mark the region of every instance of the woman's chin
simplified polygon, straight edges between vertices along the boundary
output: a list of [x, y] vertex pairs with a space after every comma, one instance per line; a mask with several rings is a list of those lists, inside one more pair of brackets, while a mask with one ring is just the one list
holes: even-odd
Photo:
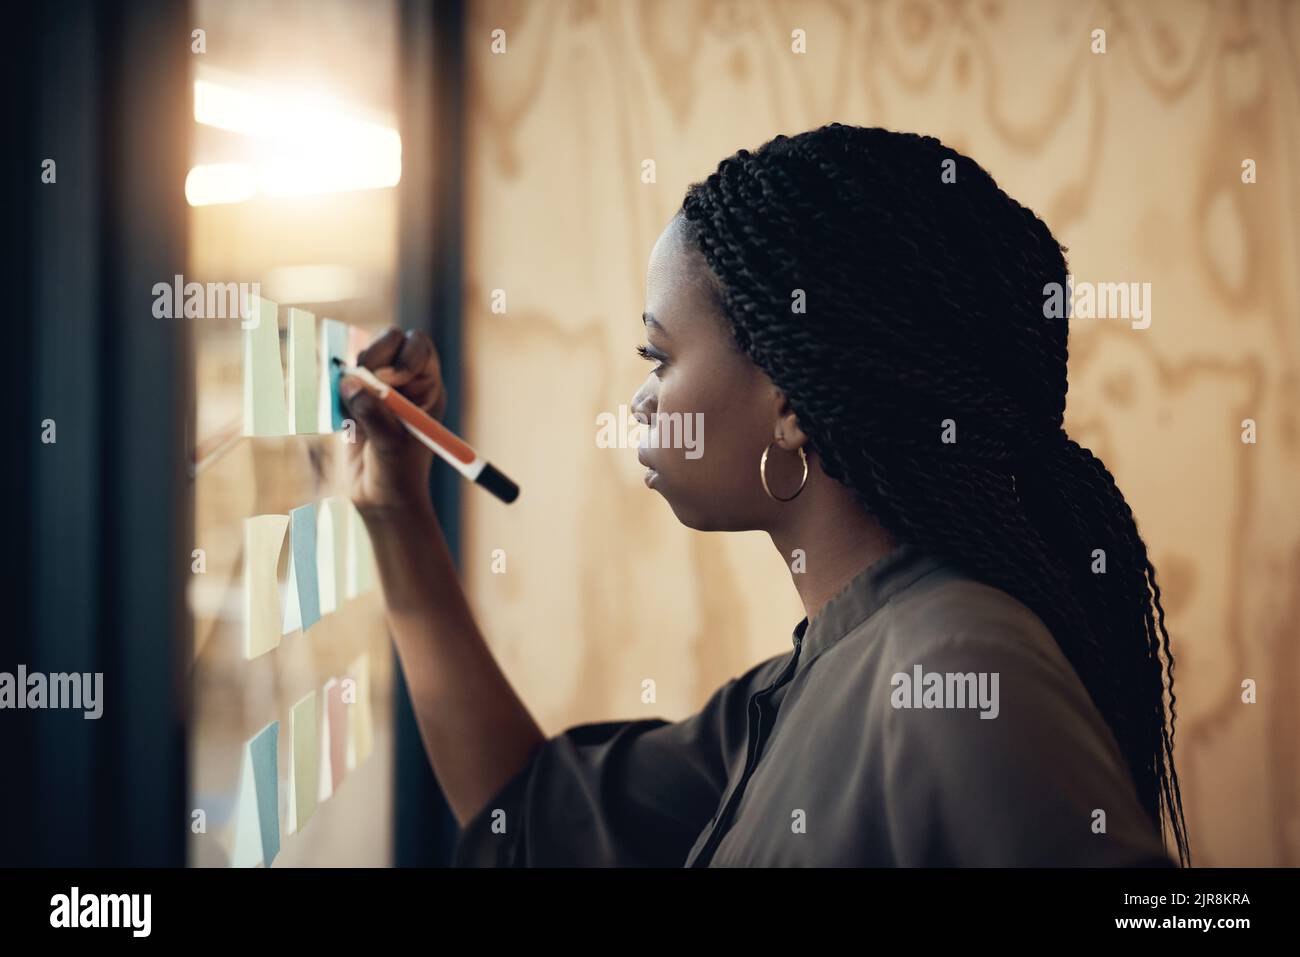
[[678, 521], [683, 525], [696, 531], [724, 531], [737, 530], [741, 526], [733, 527], [730, 523], [720, 520], [725, 517], [719, 514], [715, 503], [700, 504], [700, 493], [693, 494], [691, 489], [684, 490], [670, 481], [666, 481], [664, 475], [655, 469], [647, 467], [644, 474], [644, 481], [648, 489], [657, 492], [668, 504]]

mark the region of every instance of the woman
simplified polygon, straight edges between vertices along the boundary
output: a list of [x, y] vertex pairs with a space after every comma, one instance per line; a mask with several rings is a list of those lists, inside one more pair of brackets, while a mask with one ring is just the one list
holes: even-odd
[[[466, 602], [425, 490], [430, 457], [350, 378], [341, 389], [365, 436], [354, 448], [354, 498], [373, 539], [390, 622], [430, 761], [461, 827], [456, 862], [528, 865], [1173, 865], [1162, 844], [1167, 823], [1183, 863], [1188, 857], [1173, 751], [1172, 663], [1155, 574], [1129, 508], [1102, 462], [1063, 433], [1068, 321], [1043, 308], [1048, 284], [1066, 282], [1064, 255], [1044, 223], [998, 188], [978, 164], [929, 137], [834, 124], [733, 155], [690, 191], [654, 247], [648, 267], [642, 355], [656, 364], [632, 400], [637, 416], [652, 426], [639, 452], [647, 483], [688, 527], [708, 531], [764, 529], [787, 563], [806, 614], [792, 634], [792, 651], [760, 663], [716, 691], [697, 714], [677, 723], [654, 719], [583, 724], [547, 740], [494, 663]], [[439, 416], [445, 404], [436, 353], [425, 336], [389, 331], [358, 360]], [[708, 426], [702, 455], [664, 442], [659, 426], [689, 414]]]

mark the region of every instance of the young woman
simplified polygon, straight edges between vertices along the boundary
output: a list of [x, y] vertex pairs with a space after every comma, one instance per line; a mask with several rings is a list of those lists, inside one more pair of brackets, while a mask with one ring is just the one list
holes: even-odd
[[[1167, 826], [1183, 863], [1189, 859], [1173, 754], [1172, 663], [1155, 574], [1131, 512], [1105, 465], [1062, 431], [1067, 385], [1067, 321], [1045, 308], [1046, 286], [1066, 283], [1066, 261], [1046, 225], [1003, 192], [978, 164], [929, 137], [833, 124], [730, 156], [690, 191], [654, 247], [647, 270], [643, 355], [655, 364], [632, 403], [651, 428], [639, 452], [648, 485], [687, 527], [711, 531], [765, 530], [786, 562], [806, 614], [792, 632], [792, 650], [762, 662], [717, 690], [693, 717], [585, 723], [547, 740], [495, 664], [467, 604], [425, 490], [430, 458], [352, 378], [341, 389], [365, 436], [353, 449], [354, 497], [373, 540], [391, 626], [429, 758], [461, 828], [456, 863], [528, 865], [1173, 865], [1162, 843]], [[426, 336], [389, 330], [359, 360], [438, 416], [445, 405], [436, 353]], [[703, 455], [657, 439], [676, 413], [703, 417]]]

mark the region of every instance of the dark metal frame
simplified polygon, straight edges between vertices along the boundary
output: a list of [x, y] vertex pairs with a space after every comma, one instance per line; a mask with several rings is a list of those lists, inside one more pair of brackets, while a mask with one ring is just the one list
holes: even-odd
[[[465, 63], [463, 45], [465, 8], [462, 0], [404, 0], [400, 3], [402, 179], [399, 189], [399, 262], [398, 321], [402, 327], [427, 330], [438, 350], [449, 401], [444, 421], [454, 432], [461, 429], [462, 361], [461, 259], [463, 246], [463, 193]], [[394, 667], [394, 863], [398, 866], [448, 865], [458, 827], [428, 763], [400, 667]], [[462, 477], [436, 461], [430, 476], [430, 493], [453, 558], [460, 566]]]
[[[152, 317], [152, 284], [184, 271], [186, 251], [185, 177], [189, 156], [189, 4], [175, 0], [99, 4], [51, 0], [14, 8], [17, 34], [8, 65], [20, 115], [13, 128], [12, 217], [7, 232], [6, 268], [12, 272], [10, 407], [19, 415], [10, 439], [18, 448], [11, 474], [19, 488], [7, 499], [22, 577], [6, 582], [23, 589], [14, 602], [16, 634], [0, 648], [0, 671], [103, 672], [103, 717], [91, 721], [75, 711], [14, 712], [4, 715], [6, 771], [3, 860], [40, 865], [183, 865], [187, 817], [186, 723], [191, 630], [185, 599], [193, 519], [184, 457], [192, 406], [191, 341], [186, 322]], [[45, 157], [58, 163], [55, 184], [40, 182]], [[54, 419], [58, 441], [41, 443], [41, 421]]]

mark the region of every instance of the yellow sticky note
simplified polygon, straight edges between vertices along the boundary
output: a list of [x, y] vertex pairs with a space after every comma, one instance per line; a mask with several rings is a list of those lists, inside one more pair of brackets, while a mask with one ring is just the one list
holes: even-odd
[[312, 312], [291, 307], [288, 312], [289, 394], [289, 418], [296, 434], [313, 434], [318, 432], [318, 402], [319, 398], [316, 317]]
[[244, 436], [276, 436], [290, 434], [290, 428], [286, 405], [279, 335], [278, 310], [276, 303], [261, 297], [250, 297], [249, 312], [242, 334], [244, 347], [243, 364]]
[[277, 567], [289, 520], [288, 515], [260, 515], [244, 519], [244, 657], [249, 660], [278, 647], [281, 635], [281, 614]]
[[290, 778], [289, 817], [289, 829], [291, 833], [299, 832], [311, 817], [316, 807], [319, 783], [318, 778], [319, 745], [318, 738], [317, 696], [315, 691], [311, 691], [292, 707], [290, 719], [292, 740], [292, 770]]
[[350, 689], [345, 683], [344, 700], [348, 705], [348, 735], [347, 764], [349, 769], [354, 769], [366, 760], [373, 748], [373, 726], [370, 695], [370, 665], [368, 655], [363, 654], [353, 662], [348, 671], [348, 677], [352, 683]]

